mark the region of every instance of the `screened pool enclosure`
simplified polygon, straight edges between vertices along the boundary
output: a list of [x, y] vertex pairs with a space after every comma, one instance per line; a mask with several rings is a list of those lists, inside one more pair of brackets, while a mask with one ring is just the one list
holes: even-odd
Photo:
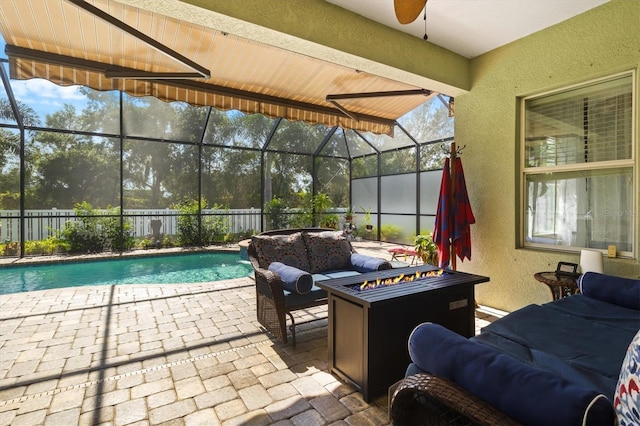
[[0, 256], [26, 256], [65, 252], [89, 252], [184, 245], [197, 245], [240, 240], [256, 232], [279, 227], [320, 225], [344, 229], [346, 212], [353, 212], [353, 237], [412, 244], [415, 234], [433, 231], [443, 161], [453, 140], [453, 122], [448, 96], [433, 96], [395, 122], [392, 136], [243, 112], [177, 102], [167, 103], [151, 96], [137, 97], [118, 90], [99, 91], [83, 86], [59, 86], [44, 79], [10, 80], [6, 55], [2, 60], [2, 85], [0, 96]]

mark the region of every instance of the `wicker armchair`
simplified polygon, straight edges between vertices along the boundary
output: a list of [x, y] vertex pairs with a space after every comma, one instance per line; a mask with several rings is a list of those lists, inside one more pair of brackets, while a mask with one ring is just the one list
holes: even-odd
[[[306, 282], [312, 289], [308, 292], [299, 292], [291, 287], [292, 283], [290, 279], [285, 283], [279, 274], [283, 272], [287, 275], [290, 271], [281, 271], [280, 267], [292, 269], [297, 273], [311, 275], [326, 282], [336, 278], [367, 272], [392, 268], [391, 263], [383, 259], [364, 255], [357, 255], [351, 244], [342, 231], [322, 228], [295, 228], [281, 230], [267, 231], [253, 237], [246, 251], [255, 273], [256, 289], [257, 319], [270, 333], [287, 344], [287, 315], [291, 322], [290, 329], [294, 346], [296, 323], [292, 312], [327, 304], [327, 292], [312, 284], [310, 279]], [[269, 270], [271, 265], [279, 272], [275, 273]], [[322, 316], [305, 322], [327, 318]]]
[[393, 424], [407, 426], [415, 425], [434, 426], [447, 425], [514, 426], [519, 424], [503, 413], [451, 381], [427, 374], [416, 374], [407, 377], [401, 381], [393, 393], [390, 405], [389, 414]]
[[[257, 253], [253, 243], [249, 243], [248, 250], [248, 256], [254, 270], [256, 286], [257, 319], [263, 327], [277, 338], [286, 343], [288, 342], [287, 323], [286, 317], [289, 316], [291, 323], [290, 327], [292, 343], [295, 347], [295, 330], [296, 324], [292, 312], [303, 309], [327, 304], [327, 293], [323, 290], [314, 291], [307, 296], [300, 298], [293, 303], [286, 301], [282, 282], [276, 274], [260, 266]], [[315, 228], [291, 228], [264, 232], [260, 235], [289, 235], [299, 232], [335, 231], [333, 229]]]

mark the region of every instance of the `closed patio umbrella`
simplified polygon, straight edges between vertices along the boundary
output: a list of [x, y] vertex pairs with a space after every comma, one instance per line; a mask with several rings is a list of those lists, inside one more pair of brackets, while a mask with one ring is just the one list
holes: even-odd
[[471, 260], [471, 244], [470, 225], [475, 223], [475, 218], [472, 211], [468, 196], [461, 159], [457, 156], [454, 160], [455, 185], [454, 198], [454, 226], [453, 239], [456, 254], [462, 262], [466, 258]]
[[476, 223], [469, 201], [461, 159], [455, 155], [451, 171], [450, 159], [446, 157], [444, 167], [439, 196], [433, 239], [438, 247], [439, 267], [445, 268], [452, 264], [452, 269], [455, 269], [456, 254], [463, 262], [465, 258], [471, 259], [471, 246], [470, 225]]
[[439, 268], [444, 268], [449, 266], [450, 258], [450, 241], [451, 237], [450, 208], [451, 188], [450, 159], [446, 157], [442, 177], [436, 214], [435, 226], [433, 234], [433, 241], [438, 247]]

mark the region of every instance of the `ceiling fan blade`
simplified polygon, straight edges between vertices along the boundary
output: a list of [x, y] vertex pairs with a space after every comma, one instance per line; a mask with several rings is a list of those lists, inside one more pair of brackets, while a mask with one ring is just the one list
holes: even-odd
[[408, 24], [412, 22], [419, 16], [421, 12], [426, 6], [427, 0], [394, 0], [394, 7], [395, 13], [399, 23], [404, 24]]

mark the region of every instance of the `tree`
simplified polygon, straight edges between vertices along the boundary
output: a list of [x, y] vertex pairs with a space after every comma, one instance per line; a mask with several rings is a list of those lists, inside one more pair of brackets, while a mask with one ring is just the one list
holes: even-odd
[[[20, 163], [19, 159], [21, 138], [20, 134], [20, 130], [13, 130], [0, 128], [0, 170], [2, 171], [0, 175], [0, 209], [18, 209], [20, 205]], [[20, 115], [25, 126], [35, 126], [40, 124], [40, 120], [36, 112], [29, 106], [17, 100], [17, 108]], [[0, 121], [16, 122], [9, 99], [4, 98], [0, 98]], [[25, 149], [25, 174], [29, 176], [32, 166], [32, 161], [33, 156], [30, 149]], [[28, 140], [33, 138], [33, 133], [27, 130], [24, 138]]]
[[348, 160], [336, 158], [319, 157], [316, 161], [316, 168], [317, 172], [316, 181], [316, 191], [319, 193], [325, 193], [329, 195], [335, 206], [347, 206], [351, 205], [349, 197], [350, 192], [349, 171], [349, 164]]
[[[69, 208], [78, 203], [87, 202], [97, 206], [118, 205], [119, 201], [119, 151], [114, 141], [108, 138], [94, 137], [78, 134], [51, 132], [38, 132], [30, 146], [33, 151], [33, 172], [27, 183], [28, 189], [32, 195], [25, 200], [27, 208]], [[46, 117], [46, 124], [48, 128], [69, 129], [79, 128], [85, 117], [77, 113], [74, 106], [66, 104], [62, 109]]]
[[121, 92], [117, 91], [99, 91], [86, 87], [80, 87], [79, 92], [85, 96], [89, 100], [80, 118], [80, 123], [85, 130], [96, 132], [116, 134], [120, 134], [120, 100]]
[[197, 198], [198, 149], [194, 145], [200, 141], [207, 108], [192, 107], [183, 103], [166, 103], [154, 98], [127, 98], [127, 121], [131, 129], [129, 133], [143, 137], [161, 138], [163, 141], [128, 140], [125, 146], [124, 178], [128, 202], [132, 193], [136, 195], [141, 208], [163, 208], [180, 200], [184, 197]]
[[28, 208], [49, 208], [53, 207], [67, 209], [78, 203], [87, 202], [97, 206], [119, 205], [119, 175], [116, 158], [113, 153], [98, 144], [86, 143], [71, 150], [57, 149], [49, 153], [43, 154], [37, 163], [37, 173], [33, 180], [34, 186], [34, 196], [26, 199]]
[[[0, 166], [4, 167], [7, 161], [7, 155], [18, 155], [20, 151], [20, 134], [3, 129], [0, 129]], [[39, 117], [32, 108], [17, 100], [17, 105], [18, 111], [21, 116], [24, 125], [30, 126], [39, 124]], [[11, 104], [7, 98], [0, 98], [0, 120], [16, 122]]]
[[312, 182], [312, 154], [322, 140], [324, 135], [320, 135], [316, 127], [300, 122], [291, 122], [282, 119], [271, 143], [274, 151], [267, 152], [265, 159], [265, 192], [271, 185], [271, 194], [266, 193], [265, 198], [269, 201], [268, 195], [284, 199], [291, 207], [301, 207], [297, 194], [301, 192], [311, 192]]
[[[454, 118], [449, 116], [449, 111], [446, 105], [437, 96], [421, 105], [400, 119], [398, 120], [409, 133], [420, 143], [450, 138], [454, 136]], [[422, 170], [443, 168], [443, 164], [449, 144], [445, 143], [443, 144], [434, 144], [422, 145], [420, 162]]]

